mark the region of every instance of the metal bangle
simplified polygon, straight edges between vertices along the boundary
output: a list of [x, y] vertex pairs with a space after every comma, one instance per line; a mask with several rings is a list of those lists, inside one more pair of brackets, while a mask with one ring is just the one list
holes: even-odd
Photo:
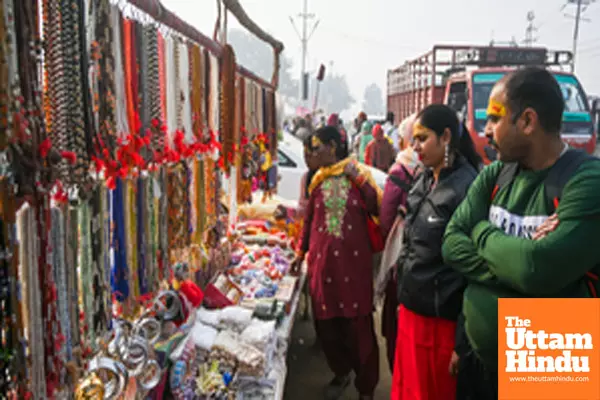
[[155, 344], [159, 340], [161, 332], [161, 327], [159, 321], [154, 318], [144, 318], [135, 323], [133, 331], [134, 335], [138, 335], [145, 338], [149, 343], [151, 345]]
[[136, 377], [142, 372], [149, 358], [149, 353], [148, 342], [144, 339], [136, 335], [126, 342], [120, 349], [121, 360], [129, 372], [129, 375]]
[[125, 339], [125, 333], [120, 323], [116, 322], [113, 331], [114, 336], [108, 343], [107, 351], [110, 356], [117, 357], [119, 354], [119, 349]]
[[[150, 390], [157, 386], [161, 379], [162, 371], [159, 364], [156, 360], [150, 360], [146, 365], [142, 374], [137, 377], [138, 384], [146, 391]], [[152, 371], [152, 374], [149, 373]]]
[[104, 400], [113, 399], [119, 396], [124, 391], [128, 378], [128, 372], [124, 365], [120, 362], [107, 357], [98, 357], [91, 360], [88, 367], [88, 371], [94, 373], [98, 374], [103, 370], [107, 371], [109, 376], [110, 381], [105, 383]]
[[[159, 293], [155, 300], [154, 305], [158, 310], [160, 312], [162, 312], [162, 319], [166, 321], [171, 321], [177, 318], [177, 316], [182, 312], [182, 307], [180, 299], [177, 293], [169, 290]], [[165, 304], [169, 299], [173, 300], [171, 306], [167, 308], [162, 302], [163, 299], [166, 299]]]
[[76, 389], [75, 400], [90, 400], [103, 399], [105, 395], [105, 386], [103, 382], [99, 379], [96, 373], [91, 373], [80, 383]]

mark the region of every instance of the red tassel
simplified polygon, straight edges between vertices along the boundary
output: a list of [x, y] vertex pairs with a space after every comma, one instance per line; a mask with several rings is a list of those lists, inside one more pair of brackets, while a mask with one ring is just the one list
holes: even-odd
[[63, 158], [69, 162], [69, 164], [73, 165], [76, 163], [77, 157], [75, 153], [70, 151], [62, 151], [60, 154], [62, 158]]
[[106, 181], [106, 185], [109, 190], [114, 190], [116, 187], [116, 179], [112, 176], [110, 176]]
[[50, 138], [46, 138], [39, 146], [39, 151], [40, 155], [42, 158], [46, 158], [52, 146]]

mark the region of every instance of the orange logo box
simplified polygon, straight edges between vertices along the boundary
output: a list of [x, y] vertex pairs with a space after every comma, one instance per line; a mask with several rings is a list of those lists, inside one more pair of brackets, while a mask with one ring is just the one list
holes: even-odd
[[499, 400], [576, 400], [600, 400], [600, 299], [498, 299], [498, 378]]

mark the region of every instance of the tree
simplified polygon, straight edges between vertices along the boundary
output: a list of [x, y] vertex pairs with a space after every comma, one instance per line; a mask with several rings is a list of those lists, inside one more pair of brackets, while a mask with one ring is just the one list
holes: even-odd
[[[336, 75], [328, 76], [326, 74], [320, 89], [318, 108], [323, 108], [330, 113], [341, 113], [351, 108], [355, 101], [350, 92], [345, 75]], [[316, 87], [316, 82], [313, 77], [311, 82], [311, 86]], [[311, 97], [312, 100], [315, 97]]]
[[383, 100], [383, 94], [381, 88], [377, 84], [373, 83], [365, 88], [363, 101], [362, 108], [367, 115], [383, 115], [385, 112], [385, 108]]
[[[228, 33], [227, 39], [234, 49], [237, 63], [243, 66], [266, 80], [270, 80], [273, 68], [273, 52], [270, 46], [248, 32], [237, 29], [230, 29]], [[355, 101], [350, 92], [346, 79], [344, 75], [333, 75], [329, 77], [326, 72], [320, 91], [318, 108], [324, 108], [329, 112], [340, 113], [350, 108]], [[299, 93], [299, 78], [293, 78], [292, 72], [293, 60], [285, 55], [285, 50], [280, 57], [279, 86], [279, 93], [285, 96], [288, 104], [296, 106]], [[309, 107], [312, 107], [316, 85], [316, 71], [309, 74]]]
[[[273, 60], [274, 54], [270, 45], [263, 42], [248, 32], [237, 29], [230, 29], [226, 38], [233, 48], [236, 56], [236, 62], [240, 64], [265, 80], [270, 81], [274, 65]], [[292, 78], [291, 69], [293, 64], [290, 58], [286, 57], [284, 51], [281, 55], [280, 60], [279, 83], [279, 91], [283, 96], [297, 97], [299, 88], [298, 85], [298, 80]]]

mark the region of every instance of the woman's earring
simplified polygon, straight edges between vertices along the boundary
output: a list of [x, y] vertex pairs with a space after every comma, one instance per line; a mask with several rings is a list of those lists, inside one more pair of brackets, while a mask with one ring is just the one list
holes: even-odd
[[445, 145], [444, 162], [444, 167], [448, 167], [449, 165], [449, 145], [447, 144]]

